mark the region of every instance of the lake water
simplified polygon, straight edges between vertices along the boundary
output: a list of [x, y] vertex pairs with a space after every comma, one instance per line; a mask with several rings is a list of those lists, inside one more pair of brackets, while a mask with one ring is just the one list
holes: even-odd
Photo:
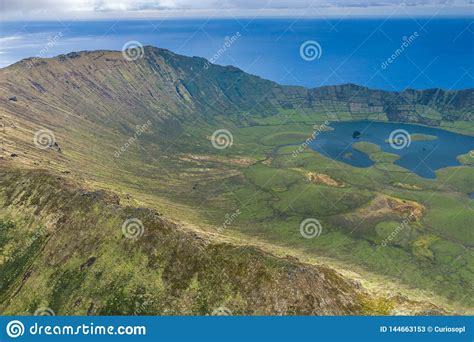
[[[239, 31], [240, 37], [215, 60], [216, 64], [236, 66], [248, 72], [280, 83], [310, 87], [348, 83], [353, 83], [373, 88], [392, 90], [436, 88], [459, 89], [474, 87], [474, 79], [469, 75], [474, 57], [474, 31], [472, 27], [472, 18], [442, 18], [421, 17], [417, 18], [393, 19], [380, 18], [376, 19], [250, 19], [240, 18], [236, 20], [118, 20], [27, 22], [0, 22], [0, 68], [27, 57], [38, 56], [49, 57], [73, 51], [105, 49], [120, 50], [127, 41], [137, 40], [143, 44], [166, 48], [180, 54], [210, 58], [223, 47], [226, 37], [232, 37]], [[307, 61], [300, 57], [300, 47], [306, 40], [319, 42], [322, 51], [319, 59]], [[381, 65], [399, 49], [402, 43], [416, 32], [417, 36], [397, 59], [385, 67]]]
[[[374, 164], [367, 154], [353, 149], [352, 144], [357, 141], [374, 143], [380, 146], [383, 151], [401, 156], [394, 164], [401, 166], [425, 178], [436, 178], [435, 170], [446, 167], [461, 165], [456, 157], [474, 150], [474, 137], [455, 133], [441, 129], [409, 124], [375, 122], [365, 121], [357, 121], [355, 122], [338, 122], [329, 124], [334, 130], [321, 132], [310, 145], [312, 149], [330, 158], [358, 167], [368, 167]], [[394, 130], [404, 130], [410, 134], [423, 134], [437, 136], [437, 140], [419, 141], [411, 140], [410, 144], [401, 149], [393, 148], [387, 141]], [[362, 133], [360, 138], [355, 140], [352, 136], [355, 130]]]

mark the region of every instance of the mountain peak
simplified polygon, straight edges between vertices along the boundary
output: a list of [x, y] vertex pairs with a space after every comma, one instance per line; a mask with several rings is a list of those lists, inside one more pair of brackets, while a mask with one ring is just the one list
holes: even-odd
[[72, 52], [51, 58], [30, 58], [0, 70], [2, 77], [8, 81], [4, 88], [15, 88], [16, 84], [20, 89], [10, 89], [4, 98], [23, 94], [33, 97], [47, 92], [58, 97], [67, 97], [67, 101], [72, 100], [70, 91], [73, 86], [77, 93], [84, 91], [79, 97], [87, 97], [86, 92], [94, 91], [98, 103], [115, 101], [109, 105], [115, 108], [117, 100], [131, 106], [130, 110], [137, 107], [148, 108], [152, 104], [180, 116], [198, 112], [210, 117], [221, 114], [230, 115], [238, 108], [242, 112], [247, 112], [260, 116], [272, 115], [282, 108], [286, 110], [308, 110], [327, 113], [343, 111], [359, 116], [378, 114], [386, 116], [388, 120], [438, 125], [444, 121], [452, 121], [461, 118], [472, 119], [474, 110], [472, 101], [473, 89], [462, 91], [446, 91], [434, 89], [424, 91], [408, 90], [401, 92], [391, 92], [371, 89], [351, 83], [310, 89], [293, 86], [284, 86], [247, 73], [235, 67], [215, 65], [200, 57], [189, 57], [173, 53], [169, 50], [148, 45], [134, 50], [116, 51], [104, 50]]

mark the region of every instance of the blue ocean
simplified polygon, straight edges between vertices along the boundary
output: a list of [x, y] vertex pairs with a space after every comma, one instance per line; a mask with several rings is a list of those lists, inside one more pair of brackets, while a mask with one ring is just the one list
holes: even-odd
[[[283, 84], [313, 87], [346, 83], [353, 83], [369, 87], [390, 90], [400, 90], [408, 88], [421, 89], [440, 87], [448, 89], [460, 89], [474, 87], [472, 64], [474, 57], [474, 34], [472, 18], [409, 18], [403, 19], [337, 19], [325, 20], [279, 19], [175, 20], [94, 21], [50, 22], [2, 22], [0, 28], [0, 68], [31, 56], [49, 57], [73, 51], [104, 49], [120, 50], [127, 41], [137, 41], [144, 45], [152, 45], [169, 49], [180, 54], [205, 57], [217, 64], [237, 66], [245, 71]], [[301, 46], [306, 42], [317, 42], [317, 58], [301, 58]]]

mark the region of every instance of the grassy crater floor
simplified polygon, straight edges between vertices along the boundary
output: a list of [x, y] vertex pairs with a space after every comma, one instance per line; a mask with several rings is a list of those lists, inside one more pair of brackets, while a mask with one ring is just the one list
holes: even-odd
[[[289, 255], [301, 252], [309, 258], [335, 260], [344, 268], [357, 270], [362, 274], [374, 274], [408, 289], [419, 298], [432, 301], [459, 312], [470, 312], [474, 306], [473, 297], [474, 269], [473, 202], [466, 194], [474, 191], [474, 168], [467, 166], [452, 167], [438, 170], [436, 180], [427, 180], [394, 164], [395, 157], [367, 144], [354, 146], [367, 153], [375, 163], [372, 167], [361, 169], [329, 159], [311, 150], [304, 141], [315, 138], [314, 125], [324, 125], [328, 117], [316, 113], [287, 124], [241, 125], [220, 117], [212, 124], [200, 121], [182, 130], [187, 133], [169, 137], [167, 148], [154, 142], [152, 135], [145, 134], [118, 159], [110, 159], [114, 149], [90, 149], [87, 155], [65, 144], [62, 156], [52, 156], [52, 151], [40, 151], [35, 162], [47, 168], [50, 162], [67, 178], [82, 179], [89, 187], [112, 190], [130, 204], [150, 207], [179, 222], [202, 227], [213, 234], [246, 236], [285, 249]], [[217, 127], [227, 128], [233, 134], [233, 145], [224, 149], [215, 149], [209, 139]], [[307, 240], [300, 232], [300, 223], [308, 218], [318, 220], [322, 226], [319, 236]], [[413, 220], [409, 219], [413, 201], [422, 207], [422, 213]], [[387, 205], [387, 198], [393, 198], [397, 205]], [[18, 164], [27, 158], [18, 158], [12, 162]], [[3, 223], [9, 227], [8, 220]], [[94, 142], [103, 146], [101, 141]]]
[[[209, 223], [220, 226], [227, 216], [238, 210], [239, 216], [227, 227], [290, 249], [302, 249], [309, 254], [334, 258], [401, 282], [409, 286], [441, 297], [457, 306], [469, 309], [473, 307], [474, 259], [473, 204], [467, 193], [474, 191], [474, 168], [463, 166], [438, 169], [436, 180], [425, 179], [393, 163], [399, 156], [381, 151], [378, 146], [368, 143], [357, 143], [354, 147], [368, 154], [375, 163], [372, 167], [361, 169], [331, 160], [313, 151], [303, 143], [312, 136], [312, 124], [298, 124], [233, 128], [234, 146], [219, 153], [223, 156], [250, 156], [260, 161], [236, 169], [236, 173], [217, 180], [213, 179], [199, 186], [191, 197], [206, 207], [214, 209], [205, 213]], [[416, 220], [410, 220], [410, 208], [401, 211], [397, 208], [373, 207], [374, 213], [367, 214], [372, 202], [380, 196], [388, 196], [406, 204], [413, 202], [423, 208]], [[321, 223], [322, 231], [318, 238], [306, 239], [300, 235], [300, 223], [307, 218], [315, 218]], [[307, 175], [312, 172], [340, 181], [345, 186], [337, 186], [309, 180]], [[212, 199], [205, 195], [209, 189], [222, 189], [212, 193]], [[434, 139], [437, 137], [416, 137], [416, 139]]]
[[[406, 298], [394, 296], [388, 297], [375, 296], [363, 289], [359, 283], [347, 279], [328, 267], [303, 264], [293, 257], [279, 258], [253, 247], [230, 244], [180, 227], [169, 221], [153, 210], [121, 206], [119, 196], [103, 191], [86, 191], [64, 178], [42, 171], [23, 171], [0, 168], [0, 224], [1, 270], [0, 309], [3, 314], [29, 315], [42, 308], [59, 315], [212, 315], [218, 314], [272, 315], [389, 315], [399, 306], [412, 305], [411, 312], [421, 314], [428, 312], [446, 313], [430, 303], [409, 302]], [[130, 217], [140, 221], [143, 227], [132, 238], [123, 233], [123, 222]]]

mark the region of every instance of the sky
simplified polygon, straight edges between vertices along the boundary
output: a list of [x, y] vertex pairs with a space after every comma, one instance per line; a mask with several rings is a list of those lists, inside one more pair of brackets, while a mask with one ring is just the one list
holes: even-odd
[[0, 19], [11, 21], [38, 20], [50, 20], [54, 19], [67, 20], [79, 20], [111, 18], [115, 19], [140, 18], [194, 18], [211, 17], [215, 18], [238, 17], [305, 17], [360, 16], [365, 17], [382, 16], [388, 12], [396, 12], [396, 16], [404, 17], [423, 16], [474, 16], [474, 0], [407, 0], [403, 1], [383, 0], [335, 0], [331, 1], [321, 0], [0, 0]]
[[[121, 50], [131, 42], [166, 48], [183, 55], [211, 58], [221, 49], [226, 40], [237, 32], [241, 33], [241, 37], [215, 64], [236, 66], [247, 72], [281, 83], [312, 87], [331, 84], [354, 83], [381, 89], [430, 88], [463, 89], [473, 86], [474, 20], [474, 0], [335, 0], [329, 1], [311, 0], [61, 0], [0, 0], [0, 69], [25, 58], [32, 57], [45, 58], [75, 51], [108, 49]], [[315, 40], [321, 47], [322, 57], [309, 63], [301, 58], [301, 45]], [[382, 66], [414, 31], [420, 35], [403, 54], [387, 67]]]

